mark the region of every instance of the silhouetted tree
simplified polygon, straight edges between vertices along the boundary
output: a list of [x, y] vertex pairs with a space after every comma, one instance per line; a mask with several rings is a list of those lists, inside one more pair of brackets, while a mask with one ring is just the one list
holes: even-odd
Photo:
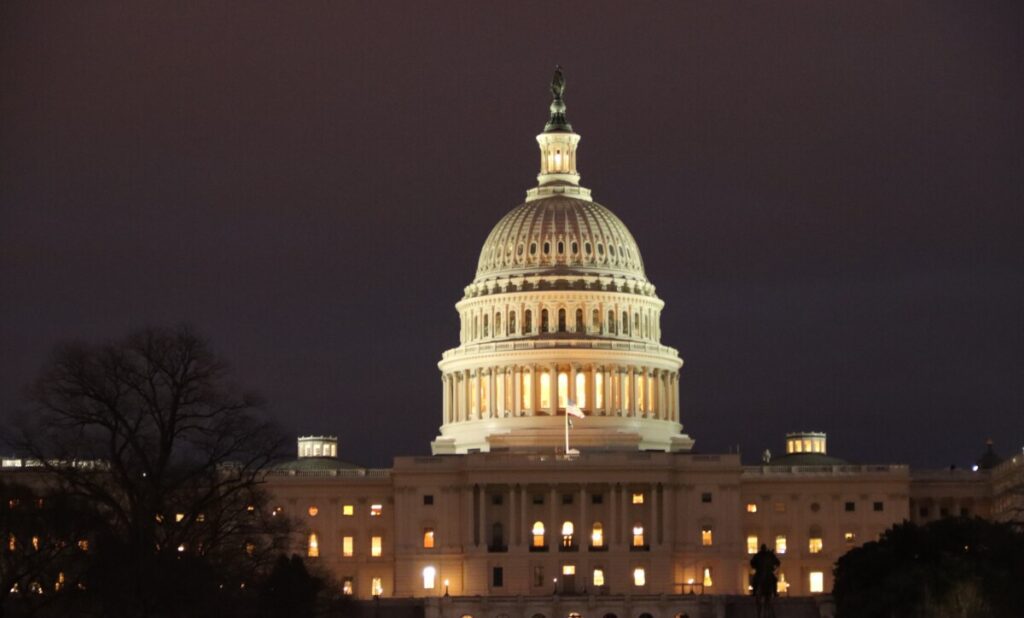
[[947, 518], [921, 526], [910, 523], [900, 524], [885, 532], [880, 540], [853, 549], [838, 560], [835, 570], [834, 594], [839, 618], [983, 618], [1018, 618], [1024, 602], [1024, 535], [1011, 525], [979, 519]]
[[317, 595], [325, 586], [324, 579], [311, 575], [300, 557], [294, 554], [290, 559], [282, 554], [277, 560], [272, 571], [261, 587], [261, 597], [264, 601], [264, 610], [268, 616], [286, 618], [306, 618], [314, 614]]
[[34, 406], [15, 445], [38, 464], [67, 495], [90, 501], [103, 514], [103, 526], [95, 532], [95, 553], [87, 584], [104, 615], [200, 615], [199, 607], [214, 608], [216, 599], [236, 594], [267, 570], [284, 545], [288, 531], [287, 521], [267, 510], [261, 484], [267, 469], [283, 454], [284, 437], [257, 412], [258, 397], [238, 390], [229, 382], [226, 364], [212, 353], [206, 342], [187, 328], [149, 328], [116, 342], [99, 345], [72, 343], [58, 347], [30, 391]]

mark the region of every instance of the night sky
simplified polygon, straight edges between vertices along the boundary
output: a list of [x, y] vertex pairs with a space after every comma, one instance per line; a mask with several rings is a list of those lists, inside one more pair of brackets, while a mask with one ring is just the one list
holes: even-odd
[[24, 406], [22, 392], [56, 342], [75, 338], [102, 341], [150, 324], [192, 323], [232, 363], [238, 382], [260, 392], [289, 432], [340, 434], [343, 459], [383, 467], [396, 455], [425, 454], [441, 420], [440, 353], [458, 344], [457, 300], [473, 277], [480, 248], [490, 229], [535, 183], [538, 161], [535, 137], [546, 121], [551, 72], [556, 62], [566, 67], [568, 118], [583, 137], [578, 158], [583, 184], [625, 221], [639, 243], [649, 276], [664, 301], [663, 340], [685, 358], [681, 386], [684, 426], [704, 453], [740, 447], [750, 462], [767, 446], [780, 453], [786, 430], [827, 430], [830, 453], [858, 462], [969, 466], [991, 436], [1002, 455], [1024, 447], [1024, 2], [499, 3], [495, 2], [5, 2], [0, 5], [0, 411], [9, 418]]

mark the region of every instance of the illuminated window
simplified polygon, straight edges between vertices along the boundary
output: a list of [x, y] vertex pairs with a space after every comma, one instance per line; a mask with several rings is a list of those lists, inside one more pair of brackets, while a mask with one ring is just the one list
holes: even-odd
[[844, 539], [847, 544], [851, 544], [855, 543], [856, 536], [855, 533], [851, 531], [844, 532]]
[[575, 565], [571, 564], [565, 564], [562, 568], [562, 575], [575, 575], [576, 570]]
[[532, 545], [535, 547], [543, 547], [545, 544], [545, 530], [544, 525], [541, 521], [537, 521], [533, 524], [532, 531]]
[[563, 522], [561, 531], [562, 535], [562, 547], [573, 547], [574, 528], [574, 524], [570, 521]]
[[351, 577], [345, 577], [342, 581], [342, 593], [345, 595], [353, 595], [354, 591], [353, 581]]
[[32, 536], [31, 540], [31, 544], [34, 550], [37, 551], [40, 549], [40, 538], [37, 536]]
[[786, 594], [790, 585], [787, 580], [784, 573], [780, 572], [777, 583], [777, 594]]
[[382, 554], [382, 536], [371, 536], [371, 556], [376, 557], [380, 557]]
[[605, 586], [605, 581], [604, 572], [602, 568], [595, 568], [593, 571], [593, 586]]
[[318, 508], [315, 506], [310, 506], [308, 509], [308, 513], [310, 517], [315, 517], [318, 513]]
[[775, 538], [775, 552], [778, 554], [785, 554], [787, 550], [787, 540], [785, 535], [777, 535]]
[[823, 543], [821, 537], [810, 537], [808, 545], [808, 551], [813, 554], [820, 553], [823, 548]]
[[373, 504], [370, 508], [370, 517], [377, 517], [382, 515], [382, 504]]
[[747, 550], [748, 554], [756, 554], [759, 549], [758, 539], [757, 535], [747, 535]]
[[319, 556], [318, 536], [314, 533], [310, 533], [308, 537], [308, 546], [307, 553], [308, 557], [314, 558]]
[[545, 410], [550, 407], [551, 383], [551, 375], [547, 372], [541, 372], [540, 377], [540, 407]]
[[354, 506], [350, 504], [346, 504], [348, 505], [343, 505], [342, 510], [342, 516], [354, 516]]
[[255, 544], [251, 542], [246, 542], [244, 547], [246, 555], [250, 557], [254, 556], [256, 548]]
[[175, 516], [175, 522], [179, 522], [183, 521], [185, 516], [184, 513], [176, 513]]
[[632, 495], [632, 504], [644, 504], [644, 494], [641, 492], [633, 492]]
[[379, 596], [383, 594], [382, 578], [378, 577], [373, 577], [371, 584], [371, 594], [374, 596]]
[[642, 568], [634, 568], [633, 575], [634, 585], [638, 587], [643, 587], [646, 583], [645, 570]]
[[84, 552], [89, 552], [89, 539], [80, 539], [77, 543], [77, 547]]
[[423, 548], [429, 549], [434, 548], [435, 544], [434, 532], [433, 528], [425, 528], [423, 535]]
[[634, 524], [632, 531], [632, 547], [644, 547], [644, 530], [643, 526], [639, 524]]
[[354, 554], [354, 537], [350, 536], [343, 536], [343, 557], [352, 557]]
[[12, 552], [16, 550], [17, 544], [16, 538], [14, 534], [9, 534], [8, 541], [8, 550]]
[[436, 569], [432, 566], [427, 566], [422, 570], [423, 586], [424, 589], [434, 589], [436, 581]]
[[582, 409], [587, 406], [586, 391], [586, 373], [577, 373], [576, 378], [576, 404]]
[[599, 522], [595, 522], [592, 529], [591, 540], [593, 547], [603, 547], [603, 525]]
[[604, 390], [603, 381], [603, 372], [596, 372], [594, 378], [595, 382], [594, 393], [594, 397], [595, 401], [594, 406], [595, 409], [604, 409], [603, 390]]
[[712, 572], [710, 566], [703, 569], [703, 584], [704, 588], [713, 587]]
[[702, 546], [711, 546], [713, 543], [713, 532], [711, 526], [702, 526], [701, 531], [701, 540]]
[[557, 377], [558, 383], [558, 407], [563, 408], [567, 407], [568, 395], [568, 376], [565, 372], [560, 372]]
[[824, 574], [820, 571], [813, 571], [809, 573], [809, 588], [811, 593], [822, 593], [824, 590]]
[[758, 509], [757, 504], [755, 503], [747, 503], [746, 506], [746, 512], [751, 513], [757, 513]]

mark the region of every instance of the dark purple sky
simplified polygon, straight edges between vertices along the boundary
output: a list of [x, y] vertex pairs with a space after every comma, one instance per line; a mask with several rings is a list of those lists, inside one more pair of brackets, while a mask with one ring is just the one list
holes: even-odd
[[455, 304], [473, 275], [480, 247], [494, 222], [523, 199], [537, 172], [536, 136], [546, 120], [548, 80], [555, 62], [566, 66], [568, 117], [583, 137], [579, 158], [584, 185], [624, 220], [640, 244], [649, 275], [665, 302], [663, 341], [681, 350], [683, 421], [701, 451], [722, 451], [738, 443], [751, 457], [767, 446], [779, 452], [784, 432], [803, 428], [829, 431], [831, 453], [859, 461], [941, 466], [972, 461], [989, 435], [1003, 454], [1024, 446], [1024, 2], [949, 2], [572, 3], [130, 2], [3, 2], [0, 17], [0, 411], [8, 415], [52, 346], [64, 338], [106, 339], [146, 324], [189, 322], [206, 334], [291, 431], [339, 433], [344, 459], [385, 466], [393, 455], [426, 453], [440, 421], [439, 353], [459, 342]]

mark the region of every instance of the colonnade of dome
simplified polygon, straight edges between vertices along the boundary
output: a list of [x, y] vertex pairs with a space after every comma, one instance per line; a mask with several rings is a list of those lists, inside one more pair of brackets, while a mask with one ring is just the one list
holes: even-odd
[[617, 216], [590, 198], [590, 191], [578, 186], [576, 148], [580, 140], [564, 118], [565, 105], [556, 95], [550, 121], [538, 139], [543, 159], [537, 187], [527, 192], [527, 201], [508, 212], [489, 234], [480, 255], [476, 276], [456, 306], [461, 320], [460, 345], [444, 353], [441, 360], [443, 417], [440, 433], [431, 446], [435, 455], [499, 449], [552, 449], [563, 445], [566, 409], [575, 403], [584, 415], [572, 430], [574, 445], [584, 449], [690, 450], [693, 441], [680, 431], [679, 372], [682, 362], [675, 349], [661, 345], [660, 313], [664, 305], [646, 277], [640, 252], [633, 236]]

